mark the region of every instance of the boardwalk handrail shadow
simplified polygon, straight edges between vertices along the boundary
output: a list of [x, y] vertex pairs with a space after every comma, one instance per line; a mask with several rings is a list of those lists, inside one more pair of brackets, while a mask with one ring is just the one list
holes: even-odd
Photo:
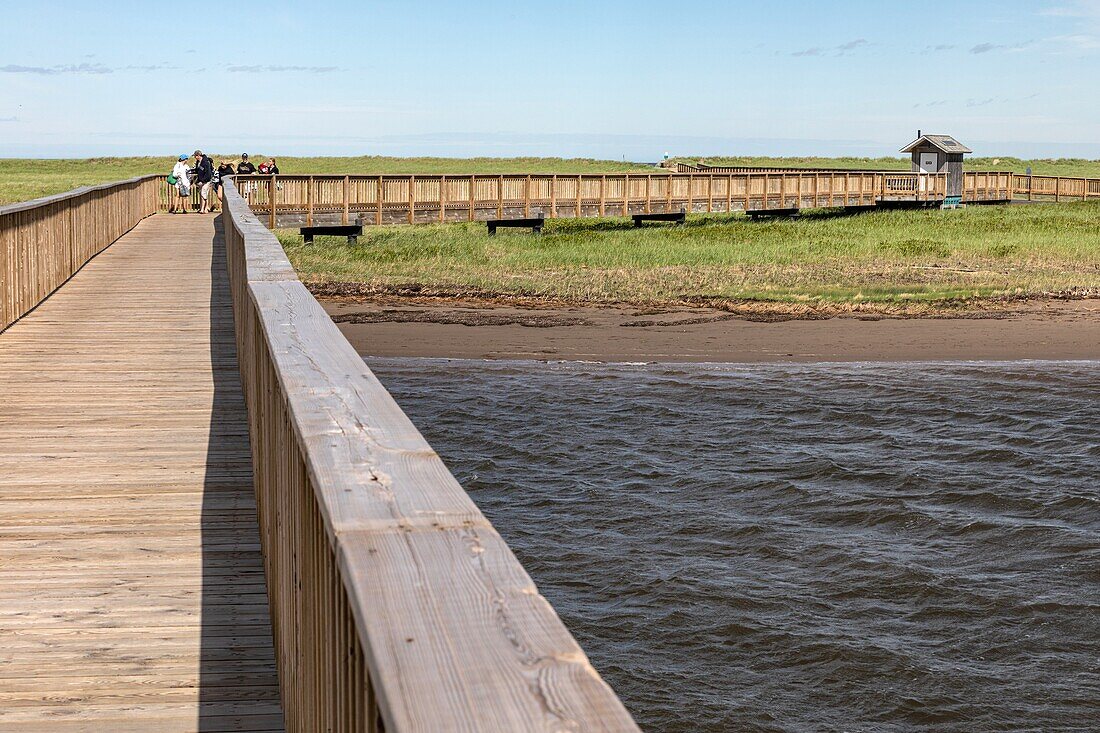
[[276, 238], [260, 223], [230, 181], [225, 190], [224, 224], [241, 375], [248, 410], [257, 500], [282, 697], [288, 730], [415, 731], [639, 731], [627, 710], [596, 671], [508, 547], [294, 273]]

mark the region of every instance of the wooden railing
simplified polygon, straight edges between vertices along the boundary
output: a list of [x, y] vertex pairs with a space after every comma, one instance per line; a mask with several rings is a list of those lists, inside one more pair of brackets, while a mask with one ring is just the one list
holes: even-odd
[[[714, 166], [703, 163], [691, 164], [676, 162], [674, 166], [676, 173], [707, 173], [718, 174], [741, 173], [774, 173], [807, 172], [838, 173], [853, 172], [861, 170], [832, 167], [754, 166]], [[907, 173], [912, 171], [901, 168], [894, 170], [872, 169], [861, 169], [865, 172]]]
[[[359, 221], [365, 224], [427, 223], [527, 217], [566, 218], [618, 216], [641, 213], [686, 211], [696, 213], [874, 206], [881, 202], [938, 202], [947, 196], [947, 175], [889, 171], [765, 169], [739, 172], [716, 172], [714, 168], [700, 173], [401, 175], [293, 175], [237, 177], [240, 192], [268, 226]], [[962, 185], [962, 202], [1006, 202], [1014, 199], [1049, 200], [1081, 200], [1100, 195], [1100, 179], [1028, 176], [996, 171], [964, 171]], [[162, 209], [167, 204], [167, 184], [161, 190]]]
[[57, 195], [0, 207], [0, 331], [5, 329], [33, 308], [67, 280], [89, 260], [127, 232], [143, 218], [158, 210], [158, 193], [163, 186], [163, 177], [150, 175], [119, 182], [81, 188]]
[[1061, 177], [1013, 174], [1011, 184], [1015, 198], [1036, 201], [1065, 201], [1086, 200], [1100, 198], [1100, 179]]
[[1005, 202], [1013, 200], [1013, 174], [1009, 172], [985, 172], [963, 171], [962, 202], [982, 202], [986, 201]]
[[638, 731], [628, 712], [595, 670], [507, 546], [294, 273], [279, 244], [229, 183], [226, 187], [224, 225], [242, 379], [249, 416], [258, 510], [285, 716], [289, 731], [598, 731]]
[[366, 224], [422, 223], [528, 217], [565, 218], [624, 216], [639, 213], [687, 211], [692, 213], [777, 210], [845, 206], [872, 206], [882, 199], [938, 200], [944, 197], [946, 175], [848, 171], [831, 173], [691, 174], [625, 174], [387, 175], [367, 176], [293, 175], [237, 177], [237, 185], [250, 206], [272, 228], [279, 224], [361, 221]]

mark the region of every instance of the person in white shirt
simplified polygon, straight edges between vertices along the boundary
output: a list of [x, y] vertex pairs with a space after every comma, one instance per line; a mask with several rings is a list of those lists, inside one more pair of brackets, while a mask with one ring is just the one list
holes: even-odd
[[188, 159], [188, 155], [180, 155], [177, 162], [174, 166], [171, 174], [176, 180], [174, 185], [176, 191], [175, 202], [170, 206], [169, 213], [176, 213], [176, 204], [178, 204], [180, 213], [187, 213], [191, 192], [190, 169], [187, 163]]

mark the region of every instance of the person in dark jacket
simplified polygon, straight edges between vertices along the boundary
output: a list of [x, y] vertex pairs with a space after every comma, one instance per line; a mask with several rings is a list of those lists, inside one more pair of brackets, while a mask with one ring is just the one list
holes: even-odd
[[210, 209], [210, 203], [209, 198], [214, 177], [214, 168], [211, 159], [200, 150], [195, 150], [194, 157], [196, 161], [195, 172], [195, 184], [200, 187], [200, 192], [202, 203], [200, 213], [209, 213]]
[[[256, 173], [256, 168], [254, 164], [250, 162], [249, 157], [247, 153], [242, 153], [240, 162], [237, 164], [236, 173], [237, 177], [251, 175]], [[241, 194], [246, 196], [256, 191], [258, 188], [257, 182], [244, 182], [238, 181], [237, 186], [238, 190]]]
[[240, 162], [237, 166], [237, 170], [236, 171], [237, 175], [248, 175], [256, 173], [256, 167], [249, 161], [249, 157], [247, 153], [242, 153]]
[[234, 167], [230, 162], [222, 160], [215, 172], [212, 184], [218, 200], [218, 209], [223, 200], [223, 191], [224, 181], [226, 177], [235, 175]]

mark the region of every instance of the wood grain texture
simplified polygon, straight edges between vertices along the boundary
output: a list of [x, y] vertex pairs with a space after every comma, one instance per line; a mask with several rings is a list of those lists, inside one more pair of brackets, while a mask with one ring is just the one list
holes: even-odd
[[[144, 221], [105, 250], [39, 306], [0, 336], [0, 558], [0, 731], [226, 731], [283, 729], [254, 494], [246, 414], [240, 388], [223, 246], [211, 217], [158, 215]], [[102, 230], [107, 238], [126, 225], [120, 218]]]
[[[378, 730], [433, 733], [444, 731], [639, 731], [626, 709], [598, 674], [504, 542], [288, 266], [281, 247], [230, 184], [226, 190], [226, 238], [242, 378], [248, 407], [259, 518], [287, 727], [291, 730]], [[481, 194], [492, 206], [500, 201], [498, 188]], [[471, 200], [469, 190], [463, 190], [448, 206]], [[523, 176], [518, 193], [529, 189]]]

